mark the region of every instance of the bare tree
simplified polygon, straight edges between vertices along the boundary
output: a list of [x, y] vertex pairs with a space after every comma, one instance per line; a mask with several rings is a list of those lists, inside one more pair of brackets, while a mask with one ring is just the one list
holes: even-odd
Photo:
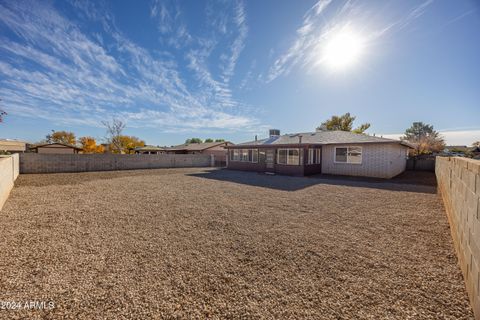
[[102, 123], [105, 127], [107, 130], [107, 140], [111, 147], [113, 149], [119, 153], [123, 152], [122, 151], [122, 147], [121, 136], [124, 129], [126, 125], [124, 122], [116, 118], [113, 118], [111, 122], [107, 121], [102, 121]]
[[[4, 117], [7, 115], [7, 112], [3, 111], [5, 110], [0, 109], [0, 123], [3, 122]], [[0, 99], [1, 102], [3, 100], [1, 99]]]

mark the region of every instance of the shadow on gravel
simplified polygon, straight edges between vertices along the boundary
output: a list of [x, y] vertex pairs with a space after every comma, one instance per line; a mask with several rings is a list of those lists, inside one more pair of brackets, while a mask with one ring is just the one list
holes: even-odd
[[296, 191], [319, 184], [371, 188], [396, 191], [403, 191], [433, 194], [437, 193], [435, 177], [433, 173], [427, 172], [417, 173], [419, 172], [406, 172], [392, 179], [387, 180], [383, 179], [359, 177], [324, 175], [317, 175], [306, 177], [297, 177], [277, 175], [269, 175], [261, 173], [221, 169], [222, 170], [209, 171], [187, 174], [189, 176], [236, 183], [285, 191]]

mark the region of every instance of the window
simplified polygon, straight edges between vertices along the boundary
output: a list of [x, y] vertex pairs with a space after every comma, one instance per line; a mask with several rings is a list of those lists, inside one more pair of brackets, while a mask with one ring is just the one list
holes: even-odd
[[335, 148], [335, 162], [347, 163], [347, 156], [348, 148]]
[[299, 149], [278, 149], [277, 163], [279, 164], [294, 165], [299, 165], [300, 163], [300, 153]]
[[253, 163], [257, 163], [258, 161], [258, 149], [252, 149], [252, 158], [251, 158]]
[[308, 164], [320, 164], [321, 162], [321, 149], [319, 148], [309, 148], [308, 151]]
[[250, 162], [254, 162], [254, 163], [258, 162], [258, 149], [232, 149], [234, 150], [230, 150], [230, 160], [233, 161]]
[[278, 156], [277, 163], [280, 164], [287, 164], [287, 153], [288, 149], [279, 149], [278, 152]]
[[299, 150], [297, 149], [289, 149], [288, 152], [287, 164], [292, 165], [299, 165]]
[[241, 161], [249, 161], [249, 150], [247, 149], [242, 149], [241, 152], [242, 156], [241, 154]]
[[353, 146], [351, 147], [335, 147], [335, 155], [334, 162], [338, 163], [342, 163], [361, 164], [362, 162], [362, 147]]

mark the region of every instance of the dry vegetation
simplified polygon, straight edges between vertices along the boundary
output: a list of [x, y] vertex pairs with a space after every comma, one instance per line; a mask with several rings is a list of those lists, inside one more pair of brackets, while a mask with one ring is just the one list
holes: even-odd
[[47, 300], [55, 302], [56, 307], [49, 311], [16, 311], [0, 310], [0, 317], [11, 318], [27, 317], [85, 319], [102, 318], [117, 319], [140, 318], [285, 318], [362, 319], [366, 318], [465, 319], [473, 317], [467, 299], [462, 278], [452, 246], [448, 224], [435, 187], [399, 184], [258, 175], [254, 173], [192, 169], [161, 169], [137, 171], [70, 174], [22, 175], [1, 213], [0, 224], [0, 300]]

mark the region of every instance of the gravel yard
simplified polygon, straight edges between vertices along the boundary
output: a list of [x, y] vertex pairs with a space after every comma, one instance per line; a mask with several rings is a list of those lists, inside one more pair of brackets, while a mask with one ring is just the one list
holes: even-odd
[[225, 318], [420, 319], [473, 319], [460, 270], [458, 266], [444, 209], [434, 186], [384, 182], [319, 178], [298, 178], [222, 170], [196, 168], [37, 175], [21, 175], [0, 215], [0, 301], [53, 301], [56, 307], [46, 310], [0, 310], [0, 318], [137, 319], [154, 318]]

